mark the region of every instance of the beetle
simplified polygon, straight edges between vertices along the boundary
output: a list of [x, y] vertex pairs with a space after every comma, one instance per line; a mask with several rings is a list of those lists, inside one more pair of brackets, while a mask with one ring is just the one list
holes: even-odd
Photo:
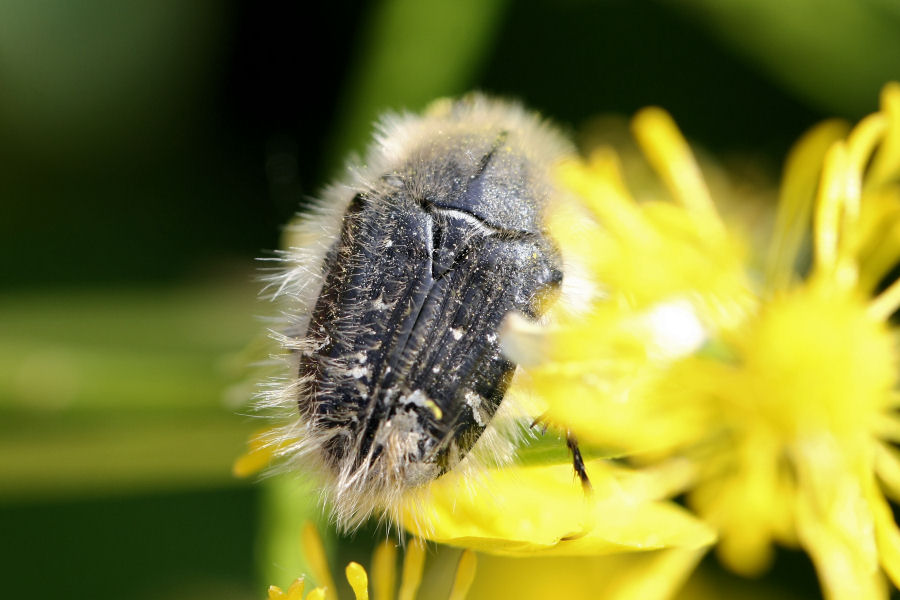
[[439, 101], [421, 115], [385, 116], [362, 165], [350, 165], [345, 180], [331, 186], [308, 215], [292, 230], [293, 242], [281, 255], [283, 266], [270, 282], [290, 324], [275, 334], [288, 356], [290, 375], [269, 393], [263, 403], [289, 408], [297, 415], [283, 436], [294, 440], [285, 452], [317, 467], [328, 483], [325, 489], [339, 527], [355, 528], [376, 510], [396, 505], [406, 492], [425, 485], [465, 460], [477, 444], [491, 446], [493, 421], [517, 367], [502, 351], [498, 332], [507, 316], [515, 313], [535, 322], [541, 318], [547, 295], [560, 286], [563, 274], [559, 253], [543, 227], [543, 210], [555, 191], [551, 173], [552, 165], [571, 149], [559, 131], [517, 104], [473, 93], [463, 99]]

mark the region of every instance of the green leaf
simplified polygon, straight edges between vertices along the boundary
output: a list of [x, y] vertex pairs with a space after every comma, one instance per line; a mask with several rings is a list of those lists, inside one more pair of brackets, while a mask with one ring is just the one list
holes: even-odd
[[[573, 459], [566, 443], [565, 436], [548, 429], [547, 432], [525, 440], [516, 450], [516, 463], [523, 466], [529, 466], [563, 464], [572, 464]], [[622, 457], [621, 452], [617, 452], [607, 448], [601, 448], [579, 443], [579, 449], [585, 461], [596, 459], [613, 459]]]

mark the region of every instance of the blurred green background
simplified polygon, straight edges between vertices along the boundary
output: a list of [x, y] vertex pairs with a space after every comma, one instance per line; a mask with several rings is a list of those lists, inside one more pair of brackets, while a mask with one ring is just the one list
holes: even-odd
[[[255, 317], [271, 310], [256, 298], [255, 259], [277, 248], [281, 225], [339, 169], [346, 152], [362, 150], [372, 119], [386, 108], [420, 109], [431, 99], [476, 88], [521, 99], [575, 133], [591, 115], [613, 112], [627, 115], [650, 103], [665, 106], [692, 139], [722, 155], [749, 157], [772, 182], [789, 145], [804, 129], [827, 115], [855, 119], [876, 108], [880, 85], [900, 76], [900, 4], [893, 0], [556, 0], [412, 0], [296, 2], [137, 0], [127, 3], [0, 0], [0, 525], [0, 596], [12, 598], [262, 599], [267, 576], [281, 568], [260, 545], [272, 499], [262, 486], [232, 479], [229, 466], [258, 422], [247, 415], [246, 347], [263, 326]], [[799, 594], [818, 594], [807, 559], [786, 553], [773, 578], [794, 583]], [[713, 572], [712, 581], [733, 581]]]

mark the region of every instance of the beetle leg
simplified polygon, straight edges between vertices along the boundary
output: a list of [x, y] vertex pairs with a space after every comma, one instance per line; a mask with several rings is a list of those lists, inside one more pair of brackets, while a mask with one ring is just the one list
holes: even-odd
[[572, 453], [573, 465], [575, 472], [581, 481], [582, 487], [586, 495], [590, 495], [593, 491], [591, 483], [587, 474], [584, 462], [577, 440], [570, 430], [567, 430], [566, 437], [567, 446]]

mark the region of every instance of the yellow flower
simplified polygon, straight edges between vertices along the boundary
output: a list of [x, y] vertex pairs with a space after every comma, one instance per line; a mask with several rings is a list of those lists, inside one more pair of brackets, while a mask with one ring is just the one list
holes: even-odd
[[239, 478], [247, 478], [260, 472], [270, 466], [277, 457], [279, 451], [289, 446], [292, 440], [288, 439], [277, 438], [275, 428], [267, 427], [253, 432], [247, 442], [247, 450], [235, 460], [232, 466], [232, 474]]
[[[444, 475], [396, 510], [391, 518], [421, 539], [499, 556], [550, 560], [531, 564], [552, 571], [562, 557], [590, 557], [593, 571], [607, 573], [602, 594], [611, 600], [644, 600], [670, 597], [716, 539], [712, 529], [667, 499], [692, 475], [686, 461], [680, 469], [669, 467], [664, 478], [649, 470], [638, 472], [600, 460], [587, 461], [587, 467], [595, 492], [586, 495], [567, 458], [552, 464], [500, 467], [481, 472], [456, 470]], [[304, 526], [304, 559], [324, 589], [335, 589], [314, 527]], [[520, 597], [552, 597], [550, 590], [583, 590], [577, 597], [590, 597], [598, 590], [597, 578], [574, 585], [550, 579], [545, 585], [532, 584], [532, 593]], [[236, 463], [236, 472], [245, 464], [265, 464], [273, 457], [265, 442], [266, 432], [251, 441], [251, 452]], [[419, 582], [414, 573], [421, 575], [421, 547], [414, 543], [408, 548], [404, 580]], [[394, 558], [386, 559], [379, 553], [393, 552], [393, 547], [386, 543], [373, 558], [376, 591], [385, 579], [383, 563], [393, 564]], [[497, 584], [489, 576], [479, 578], [477, 597], [488, 597]], [[296, 511], [303, 492], [291, 486], [287, 494], [292, 500], [277, 510]], [[489, 559], [492, 573], [500, 567], [511, 573], [520, 572], [513, 563]], [[275, 516], [282, 525], [291, 521], [292, 515]], [[296, 483], [293, 479], [279, 478], [277, 485]], [[301, 598], [278, 595], [274, 598]], [[376, 593], [376, 598], [390, 598]]]
[[550, 221], [574, 279], [566, 302], [553, 309], [556, 326], [546, 336], [513, 323], [507, 342], [529, 365], [530, 386], [549, 403], [549, 419], [576, 432], [581, 440], [627, 455], [636, 466], [651, 465], [656, 476], [670, 482], [689, 465], [682, 483], [690, 506], [719, 532], [719, 557], [736, 572], [755, 575], [770, 563], [772, 542], [801, 546], [812, 558], [829, 598], [886, 598], [882, 572], [900, 584], [900, 534], [886, 497], [900, 498], [900, 456], [891, 443], [899, 441], [897, 330], [888, 319], [900, 304], [900, 283], [888, 275], [900, 259], [900, 85], [890, 84], [883, 90], [881, 111], [864, 119], [850, 132], [834, 121], [818, 126], [798, 142], [787, 162], [771, 241], [766, 252], [752, 252], [739, 222], [730, 226], [721, 218], [693, 156], [670, 117], [658, 108], [639, 112], [633, 124], [637, 140], [675, 202], [631, 197], [612, 150], [597, 151], [588, 162], [565, 165], [561, 176], [578, 200], [557, 207]]
[[[401, 505], [384, 507], [385, 519], [423, 539], [501, 556], [592, 556], [631, 553], [653, 554], [647, 561], [636, 561], [649, 581], [666, 581], [655, 585], [657, 590], [672, 589], [715, 541], [715, 531], [670, 499], [686, 476], [675, 468], [667, 470], [667, 478], [655, 478], [652, 485], [646, 475], [603, 461], [590, 461], [587, 466], [595, 492], [588, 496], [575, 476], [570, 459], [565, 454], [539, 464], [473, 468], [470, 460], [472, 453], [454, 470], [405, 498]], [[289, 443], [275, 430], [262, 430], [250, 439], [248, 452], [233, 465], [237, 476], [251, 475], [277, 461]], [[618, 597], [647, 598], [638, 588], [626, 593], [627, 585]], [[499, 426], [481, 439], [489, 444], [497, 442]], [[660, 598], [669, 593], [658, 591]], [[663, 554], [667, 560], [656, 559]]]
[[[468, 596], [468, 600], [493, 600], [501, 598], [525, 599], [530, 598], [545, 600], [560, 599], [646, 600], [656, 598], [672, 598], [696, 565], [700, 556], [676, 550], [665, 550], [645, 553], [631, 553], [602, 556], [514, 558], [491, 556], [479, 556], [479, 572]], [[704, 598], [721, 598], [721, 595], [684, 596], [693, 600]]]
[[[415, 539], [408, 545], [403, 564], [400, 586], [395, 597], [396, 577], [396, 547], [388, 540], [376, 547], [372, 560], [373, 582], [373, 600], [414, 600], [421, 585], [425, 556], [425, 547], [421, 540]], [[338, 600], [336, 587], [328, 565], [323, 544], [314, 525], [305, 523], [301, 537], [304, 553], [311, 566], [315, 580], [320, 584], [306, 596], [306, 600]], [[460, 557], [448, 600], [464, 600], [474, 579], [477, 561], [474, 552], [464, 551]], [[356, 600], [369, 600], [369, 578], [365, 568], [354, 561], [346, 566], [345, 574]], [[299, 577], [285, 592], [277, 586], [269, 586], [268, 600], [303, 600], [306, 579]]]
[[465, 472], [451, 472], [431, 484], [423, 501], [407, 503], [400, 521], [414, 534], [437, 542], [505, 556], [560, 556], [601, 555], [677, 548], [692, 553], [705, 550], [715, 539], [712, 531], [674, 503], [662, 501], [671, 493], [667, 483], [659, 479], [651, 482], [630, 470], [599, 461], [586, 464], [595, 492], [587, 496], [574, 475], [571, 463], [497, 468], [475, 477]]

